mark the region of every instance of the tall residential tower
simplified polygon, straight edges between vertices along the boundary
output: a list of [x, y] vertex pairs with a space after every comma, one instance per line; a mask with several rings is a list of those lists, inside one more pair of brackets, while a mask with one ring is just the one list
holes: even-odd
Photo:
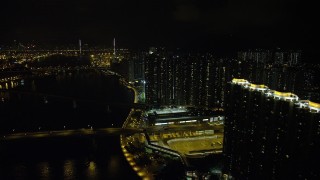
[[244, 79], [234, 79], [228, 85], [226, 99], [226, 112], [224, 142], [224, 152], [226, 159], [226, 164], [225, 171], [231, 174], [238, 179], [315, 179], [319, 178], [319, 173], [318, 166], [314, 166], [320, 159], [319, 152], [320, 148], [320, 104], [305, 100], [300, 100], [298, 96], [289, 92], [281, 92], [273, 90], [262, 84], [260, 85], [253, 84]]

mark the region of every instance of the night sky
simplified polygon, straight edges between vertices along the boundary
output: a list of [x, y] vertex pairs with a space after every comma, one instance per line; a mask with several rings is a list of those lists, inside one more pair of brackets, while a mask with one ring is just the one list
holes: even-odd
[[1, 21], [0, 30], [0, 44], [10, 42], [15, 39], [19, 41], [28, 41], [32, 40], [51, 43], [70, 43], [75, 42], [79, 39], [90, 44], [112, 44], [112, 38], [116, 37], [118, 46], [129, 47], [159, 46], [192, 47], [265, 47], [314, 48], [316, 32], [315, 27], [316, 21], [316, 6], [310, 2], [299, 0], [125, 0], [116, 0], [112, 1], [104, 0], [9, 0], [1, 3], [0, 8]]

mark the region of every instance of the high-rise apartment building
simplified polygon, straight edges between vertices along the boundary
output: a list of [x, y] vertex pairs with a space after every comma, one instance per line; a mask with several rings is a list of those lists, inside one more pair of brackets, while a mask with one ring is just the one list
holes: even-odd
[[226, 158], [226, 162], [225, 171], [231, 174], [238, 179], [315, 179], [319, 178], [319, 173], [317, 163], [320, 159], [318, 154], [320, 145], [320, 104], [315, 103], [307, 100], [300, 100], [298, 96], [292, 93], [281, 92], [269, 89], [267, 86], [253, 84], [243, 79], [234, 79], [227, 85], [225, 131], [224, 138], [224, 154]]
[[146, 102], [150, 104], [173, 105], [187, 105], [209, 107], [219, 107], [223, 106], [224, 95], [224, 91], [226, 80], [226, 68], [224, 65], [222, 60], [216, 60], [212, 54], [194, 54], [174, 53], [166, 51], [162, 49], [157, 49], [153, 48], [146, 57], [145, 62], [146, 95]]
[[268, 63], [273, 63], [283, 65], [285, 64], [290, 66], [294, 66], [298, 64], [301, 60], [301, 51], [292, 51], [294, 50], [289, 51], [285, 51], [278, 49], [276, 51], [260, 49], [257, 49], [253, 50], [239, 51], [237, 54], [239, 62], [240, 61], [244, 63], [249, 63], [255, 66], [262, 66]]
[[135, 81], [144, 80], [144, 66], [145, 54], [141, 53], [132, 53], [132, 54], [129, 59], [129, 68], [128, 66], [129, 74], [129, 81]]
[[174, 85], [173, 69], [172, 63], [174, 63], [170, 57], [162, 51], [158, 50], [155, 48], [150, 50], [148, 55], [146, 56], [145, 63], [145, 69], [146, 91], [146, 102], [150, 104], [171, 104], [174, 99], [175, 90], [172, 86]]

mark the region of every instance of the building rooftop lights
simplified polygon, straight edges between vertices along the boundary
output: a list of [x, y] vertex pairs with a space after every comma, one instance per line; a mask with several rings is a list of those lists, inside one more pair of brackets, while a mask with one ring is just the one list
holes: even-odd
[[274, 99], [290, 101], [298, 101], [299, 99], [300, 98], [296, 95], [290, 92], [283, 92], [272, 90], [271, 90], [266, 86], [262, 84], [259, 85], [250, 83], [250, 82], [244, 79], [238, 79], [234, 78], [232, 81], [232, 83], [241, 85], [246, 88], [248, 88], [252, 90], [261, 91], [263, 91], [265, 95], [273, 97]]
[[299, 97], [296, 95], [290, 92], [283, 92], [272, 90], [271, 91], [272, 94], [270, 95], [272, 96], [276, 99], [282, 100], [297, 101], [299, 100]]
[[298, 97], [298, 96], [290, 92], [286, 92], [274, 91], [274, 95], [276, 96], [285, 97]]
[[320, 110], [320, 104], [318, 103], [313, 102], [309, 101], [309, 106], [315, 108], [316, 108]]
[[294, 102], [301, 108], [307, 108], [312, 112], [320, 113], [320, 104], [307, 100], [299, 100], [299, 98], [296, 94], [289, 92], [282, 92], [274, 90], [269, 89], [268, 87], [262, 84], [261, 85], [253, 84], [248, 81], [244, 79], [238, 79], [234, 78], [232, 81], [232, 83], [240, 85], [245, 88], [249, 88], [249, 89], [257, 91], [261, 91], [267, 96], [272, 97], [277, 100], [282, 100]]
[[307, 108], [312, 112], [320, 113], [320, 104], [318, 103], [313, 102], [308, 100], [302, 100], [297, 103], [296, 104], [301, 108]]
[[260, 85], [254, 84], [250, 84], [250, 88], [262, 88], [267, 89], [268, 87], [262, 84]]
[[232, 79], [232, 83], [239, 84], [250, 84], [250, 82], [244, 79], [240, 79], [234, 78]]
[[260, 85], [256, 84], [251, 84], [247, 86], [250, 88], [248, 89], [260, 91], [264, 91], [269, 89], [268, 86], [263, 85], [265, 84], [258, 84]]

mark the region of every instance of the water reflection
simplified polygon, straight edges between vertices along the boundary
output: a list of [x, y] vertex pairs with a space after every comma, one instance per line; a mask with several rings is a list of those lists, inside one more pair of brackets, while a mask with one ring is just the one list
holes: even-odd
[[[131, 93], [127, 93], [126, 88], [119, 85], [117, 77], [106, 77], [98, 73], [92, 72], [77, 73], [79, 74], [74, 73], [69, 77], [67, 73], [61, 76], [60, 82], [54, 79], [54, 76], [38, 77], [33, 77], [18, 81], [19, 86], [13, 91], [0, 91], [0, 100], [1, 122], [7, 126], [0, 128], [0, 132], [4, 133], [23, 133], [31, 131], [47, 130], [76, 129], [87, 127], [88, 123], [91, 127], [110, 127], [112, 122], [117, 126], [122, 125], [130, 109], [110, 107], [111, 112], [106, 113], [106, 105], [99, 102], [131, 102], [133, 98]], [[94, 138], [84, 137], [64, 136], [66, 137], [52, 138], [24, 139], [0, 143], [0, 180], [9, 180], [13, 179], [34, 180], [40, 179], [47, 180], [63, 179], [68, 180], [72, 180], [81, 179], [85, 180], [94, 179], [136, 179], [138, 178], [125, 159], [123, 158], [119, 143], [119, 137], [115, 136]], [[5, 82], [1, 82], [2, 88], [5, 88]], [[17, 91], [28, 92], [18, 94]], [[114, 119], [120, 119], [115, 124]], [[11, 84], [8, 80], [8, 89]], [[66, 99], [63, 97], [73, 97]]]
[[51, 170], [50, 166], [48, 162], [41, 162], [37, 164], [37, 168], [40, 176], [40, 179], [45, 180], [50, 180], [51, 178]]
[[109, 159], [108, 169], [108, 173], [111, 177], [115, 177], [116, 176], [116, 172], [119, 172], [120, 171], [119, 166], [119, 157], [117, 156], [112, 156], [110, 160]]
[[64, 163], [64, 178], [65, 180], [69, 180], [74, 179], [74, 177], [76, 173], [75, 164], [73, 160], [66, 160]]
[[98, 170], [95, 162], [94, 161], [90, 161], [87, 165], [88, 165], [87, 174], [89, 179], [95, 179], [96, 175], [98, 174]]
[[21, 80], [15, 80], [4, 82], [0, 82], [0, 89], [9, 90], [14, 89], [20, 86], [24, 86], [24, 82], [23, 79]]
[[14, 174], [14, 179], [20, 180], [21, 179], [25, 179], [23, 178], [27, 177], [27, 171], [28, 173], [26, 165], [22, 163], [20, 163], [18, 164], [15, 166], [14, 166], [12, 174]]
[[37, 89], [35, 83], [34, 79], [33, 81], [32, 79], [31, 85], [31, 89], [32, 91], [36, 91]]
[[[2, 144], [0, 150], [0, 180], [76, 180], [81, 179], [85, 180], [124, 179], [129, 179], [131, 180], [138, 179], [138, 177], [123, 157], [120, 147], [114, 148], [104, 142], [109, 142], [113, 144], [119, 139], [117, 136], [110, 136], [100, 139], [96, 139], [98, 149], [95, 152], [90, 139], [84, 137], [79, 139], [79, 137], [65, 138], [49, 138], [41, 140], [37, 139], [33, 140], [13, 141]], [[28, 148], [23, 149], [27, 144]], [[66, 147], [64, 148], [59, 148], [59, 146]]]

